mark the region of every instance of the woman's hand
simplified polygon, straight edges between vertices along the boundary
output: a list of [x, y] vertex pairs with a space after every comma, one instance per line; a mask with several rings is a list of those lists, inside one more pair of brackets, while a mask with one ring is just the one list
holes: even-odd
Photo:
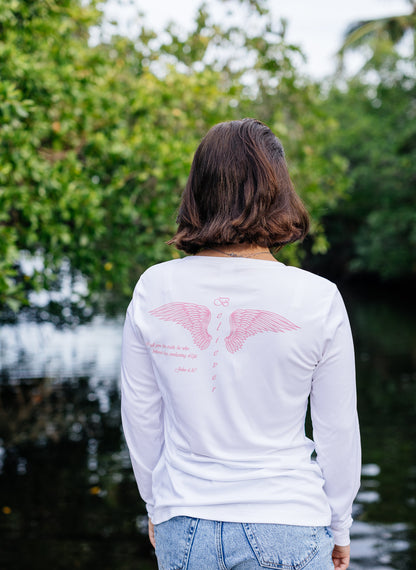
[[150, 541], [153, 547], [154, 549], [155, 547], [155, 539], [154, 530], [154, 526], [150, 518], [149, 517], [148, 524], [148, 533]]
[[348, 568], [350, 560], [350, 546], [341, 546], [335, 545], [333, 551], [332, 555], [332, 559], [334, 564], [334, 568], [337, 570], [345, 570]]

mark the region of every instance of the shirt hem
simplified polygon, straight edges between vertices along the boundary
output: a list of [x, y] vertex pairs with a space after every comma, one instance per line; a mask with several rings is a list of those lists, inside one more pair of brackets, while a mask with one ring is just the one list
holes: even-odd
[[195, 518], [225, 522], [248, 523], [256, 523], [283, 524], [297, 526], [329, 526], [331, 521], [330, 516], [314, 513], [306, 514], [303, 512], [301, 517], [299, 513], [281, 512], [281, 505], [272, 505], [256, 507], [255, 511], [251, 508], [247, 508], [243, 506], [233, 505], [232, 512], [228, 509], [222, 509], [217, 506], [213, 507], [195, 507], [191, 506], [183, 507], [155, 508], [153, 520], [154, 524], [159, 524], [168, 520], [176, 516], [187, 516]]

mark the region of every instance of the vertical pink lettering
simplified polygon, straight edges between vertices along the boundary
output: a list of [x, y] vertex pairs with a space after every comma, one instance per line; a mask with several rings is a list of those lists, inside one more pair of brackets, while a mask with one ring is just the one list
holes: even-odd
[[[213, 304], [218, 308], [216, 313], [215, 311], [215, 317], [217, 321], [216, 331], [219, 332], [223, 323], [227, 316], [222, 309], [230, 306], [230, 297], [220, 296], [213, 300]], [[215, 341], [215, 345], [212, 356], [212, 369], [216, 369], [220, 370], [220, 348], [221, 344], [219, 334], [216, 338], [213, 334]], [[212, 392], [216, 391], [217, 385], [217, 374], [211, 375], [212, 387]]]

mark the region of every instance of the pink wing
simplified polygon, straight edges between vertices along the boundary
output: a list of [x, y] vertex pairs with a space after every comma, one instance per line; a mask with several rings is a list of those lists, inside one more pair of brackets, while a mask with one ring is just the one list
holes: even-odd
[[162, 320], [175, 322], [191, 332], [192, 338], [197, 347], [203, 350], [208, 347], [212, 338], [207, 329], [211, 319], [211, 311], [205, 306], [192, 303], [178, 302], [169, 303], [150, 311], [150, 314]]
[[283, 317], [273, 312], [260, 310], [243, 309], [239, 309], [232, 312], [230, 316], [230, 334], [225, 339], [226, 348], [229, 352], [233, 353], [241, 349], [244, 343], [248, 337], [264, 332], [282, 332], [299, 329], [300, 327]]

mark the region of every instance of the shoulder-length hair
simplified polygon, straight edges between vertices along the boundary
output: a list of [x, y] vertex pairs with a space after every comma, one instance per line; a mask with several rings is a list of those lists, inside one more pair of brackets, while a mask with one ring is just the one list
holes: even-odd
[[177, 219], [178, 227], [176, 234], [168, 243], [190, 254], [194, 254], [203, 248], [247, 242], [269, 248], [278, 248], [304, 238], [309, 230], [309, 219], [308, 214], [290, 179], [282, 145], [279, 140], [265, 124], [255, 119], [247, 118], [218, 124], [211, 128], [197, 148], [183, 195]]

